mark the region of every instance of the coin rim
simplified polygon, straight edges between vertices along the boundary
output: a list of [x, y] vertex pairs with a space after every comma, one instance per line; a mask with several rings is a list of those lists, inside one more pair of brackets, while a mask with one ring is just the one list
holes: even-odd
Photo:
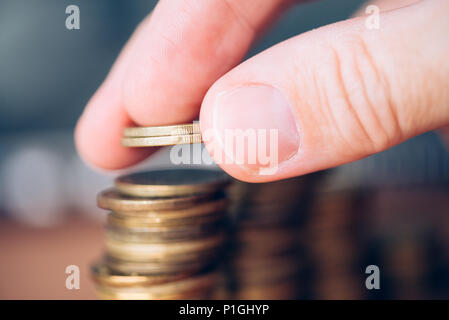
[[[97, 204], [100, 208], [113, 211], [124, 212], [133, 212], [157, 210], [166, 210], [185, 209], [206, 201], [211, 198], [212, 195], [206, 194], [189, 195], [184, 197], [170, 198], [157, 198], [153, 199], [145, 198], [133, 197], [129, 195], [123, 195], [115, 188], [110, 188], [100, 192], [97, 196]], [[107, 195], [113, 192], [116, 197], [109, 196]], [[120, 198], [121, 195], [124, 198]]]
[[180, 258], [179, 254], [197, 256], [211, 252], [214, 252], [223, 246], [225, 241], [224, 233], [218, 233], [214, 235], [187, 241], [151, 243], [137, 243], [122, 241], [113, 238], [106, 232], [105, 239], [105, 246], [108, 255], [114, 258], [134, 261], [157, 260], [161, 261], [166, 260], [167, 262], [175, 258], [176, 259]]
[[149, 211], [151, 210], [133, 212], [135, 211], [127, 211], [123, 212], [119, 211], [113, 211], [112, 214], [121, 219], [128, 219], [132, 220], [137, 219], [141, 219], [150, 223], [156, 224], [165, 225], [177, 224], [183, 221], [186, 221], [211, 214], [219, 213], [225, 210], [229, 202], [225, 197], [221, 198], [213, 199], [209, 201], [201, 202], [190, 207], [173, 210], [157, 210]]
[[202, 142], [202, 138], [201, 134], [189, 134], [187, 135], [176, 135], [168, 136], [146, 137], [125, 137], [121, 139], [122, 146], [129, 147], [143, 147], [166, 146], [182, 144], [189, 144], [200, 143]]
[[106, 254], [105, 259], [106, 263], [113, 271], [121, 273], [129, 273], [136, 272], [142, 274], [148, 275], [159, 274], [170, 274], [182, 272], [186, 272], [190, 274], [196, 273], [203, 269], [206, 266], [214, 263], [216, 258], [215, 258], [210, 261], [199, 261], [179, 262], [167, 261], [163, 263], [159, 262], [137, 261], [133, 261], [125, 260], [107, 255]]
[[184, 135], [197, 134], [201, 133], [199, 123], [192, 123], [190, 124], [173, 125], [163, 126], [141, 127], [128, 127], [123, 130], [123, 136], [127, 138], [136, 137], [152, 137], [167, 136]]
[[[107, 222], [109, 226], [127, 230], [136, 230], [136, 231], [145, 229], [145, 232], [155, 233], [162, 232], [167, 232], [171, 230], [183, 229], [200, 227], [205, 227], [209, 225], [213, 225], [221, 221], [225, 222], [226, 216], [226, 212], [223, 210], [219, 211], [215, 211], [208, 214], [196, 216], [188, 217], [185, 219], [177, 219], [176, 222], [167, 223], [162, 219], [155, 223], [155, 219], [148, 219], [144, 217], [140, 218], [136, 217], [125, 217], [114, 214], [114, 211], [107, 216]], [[154, 229], [154, 231], [150, 231], [147, 229]]]
[[185, 278], [170, 282], [144, 287], [140, 286], [135, 288], [129, 287], [117, 287], [98, 284], [96, 290], [106, 294], [106, 296], [112, 296], [120, 299], [120, 296], [124, 298], [131, 296], [134, 297], [140, 297], [148, 299], [166, 299], [173, 295], [174, 297], [187, 295], [194, 292], [196, 293], [213, 287], [218, 278], [218, 272], [214, 271]]
[[[171, 274], [153, 275], [125, 274], [120, 273], [113, 270], [109, 268], [105, 262], [100, 262], [92, 265], [91, 268], [91, 277], [96, 283], [109, 285], [114, 286], [124, 287], [142, 285], [148, 285], [161, 284], [174, 281], [181, 280], [192, 275], [188, 273]], [[102, 273], [101, 269], [107, 269], [107, 273]]]
[[[137, 197], [175, 197], [193, 195], [205, 193], [214, 193], [227, 186], [232, 181], [224, 173], [222, 178], [207, 182], [198, 184], [165, 185], [150, 185], [152, 184], [145, 185], [122, 181], [120, 180], [130, 175], [118, 176], [114, 181], [115, 188], [121, 193], [127, 195]], [[195, 169], [199, 171], [220, 173], [220, 170], [200, 169]], [[179, 171], [187, 171], [190, 169], [175, 169]]]

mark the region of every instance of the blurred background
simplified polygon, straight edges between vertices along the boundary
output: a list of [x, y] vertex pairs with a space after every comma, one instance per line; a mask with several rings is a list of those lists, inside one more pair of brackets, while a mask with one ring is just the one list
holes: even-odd
[[[70, 299], [95, 298], [89, 275], [89, 264], [97, 258], [103, 247], [102, 223], [105, 213], [95, 207], [95, 193], [111, 185], [115, 174], [95, 171], [84, 164], [76, 153], [73, 141], [73, 128], [88, 100], [103, 80], [120, 50], [138, 23], [150, 12], [157, 1], [139, 0], [93, 0], [89, 1], [41, 0], [37, 1], [15, 0], [0, 0], [0, 253], [0, 299], [55, 298]], [[360, 266], [371, 264], [385, 265], [386, 270], [382, 289], [375, 292], [366, 292], [355, 298], [382, 298], [449, 297], [449, 207], [448, 203], [449, 155], [436, 134], [427, 133], [380, 154], [327, 172], [316, 189], [321, 193], [346, 192], [363, 194], [363, 206], [356, 206], [355, 210], [361, 213], [353, 232], [354, 242], [362, 246], [357, 256]], [[364, 3], [357, 0], [325, 0], [297, 6], [282, 17], [252, 49], [248, 57], [282, 40], [311, 29], [347, 18]], [[72, 264], [79, 265], [81, 270], [81, 290], [65, 289], [65, 267]], [[67, 30], [65, 26], [66, 8], [72, 4], [80, 6], [81, 30]], [[163, 150], [138, 168], [168, 165], [168, 150]], [[344, 298], [344, 288], [338, 295], [312, 294], [304, 297], [327, 297]], [[345, 209], [342, 215], [349, 215], [351, 210]], [[360, 269], [360, 276], [364, 278], [364, 269]]]

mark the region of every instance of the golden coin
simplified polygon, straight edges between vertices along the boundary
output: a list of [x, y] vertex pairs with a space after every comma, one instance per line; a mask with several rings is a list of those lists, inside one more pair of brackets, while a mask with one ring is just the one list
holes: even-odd
[[[126, 252], [115, 250], [107, 250], [110, 257], [117, 260], [153, 264], [153, 268], [157, 266], [158, 268], [158, 264], [171, 266], [172, 265], [189, 265], [193, 264], [197, 261], [202, 260], [198, 265], [207, 265], [214, 261], [217, 256], [222, 253], [221, 248], [223, 246], [217, 246], [206, 249], [199, 251], [193, 251], [182, 254], [177, 253], [175, 254], [168, 253], [156, 255], [155, 254], [151, 255], [147, 254], [145, 255], [132, 253], [130, 254]], [[118, 269], [112, 268], [115, 270], [121, 271], [124, 269]]]
[[196, 239], [203, 238], [215, 234], [222, 229], [223, 221], [218, 220], [214, 223], [175, 227], [167, 227], [163, 226], [143, 228], [125, 228], [115, 225], [110, 224], [108, 227], [107, 232], [111, 233], [111, 236], [119, 240], [130, 242], [162, 243]]
[[266, 214], [270, 215], [274, 214], [279, 215], [298, 214], [302, 208], [296, 203], [292, 201], [278, 202], [280, 201], [272, 201], [274, 202], [263, 204], [254, 204], [256, 203], [248, 204], [243, 204], [240, 209], [241, 210], [248, 214], [253, 214], [256, 218], [261, 215]]
[[165, 146], [183, 144], [189, 144], [200, 143], [202, 142], [202, 138], [201, 134], [191, 134], [187, 135], [178, 135], [168, 136], [146, 137], [126, 137], [121, 140], [123, 146], [128, 147], [144, 147]]
[[214, 193], [226, 186], [230, 181], [229, 177], [225, 172], [217, 170], [199, 169], [167, 169], [165, 170], [157, 170], [130, 174], [119, 177], [115, 180], [115, 186], [121, 193], [138, 197], [173, 197], [205, 193]]
[[210, 195], [198, 195], [174, 198], [138, 198], [127, 195], [120, 194], [116, 189], [111, 188], [101, 192], [97, 197], [97, 203], [99, 207], [104, 209], [121, 212], [125, 212], [129, 211], [132, 212], [162, 210], [168, 210], [181, 209], [191, 207], [206, 200], [210, 199]]
[[159, 219], [144, 217], [124, 217], [113, 212], [107, 216], [107, 221], [110, 226], [113, 226], [126, 229], [133, 229], [136, 231], [157, 232], [165, 232], [192, 227], [202, 227], [206, 225], [214, 224], [218, 221], [223, 221], [227, 215], [223, 210], [221, 211], [215, 212], [205, 215], [190, 217], [183, 219], [177, 219], [175, 223], [164, 224], [167, 220], [163, 217]]
[[200, 203], [188, 208], [175, 210], [158, 210], [137, 212], [129, 211], [122, 212], [118, 211], [114, 211], [113, 214], [116, 218], [120, 218], [124, 221], [128, 221], [132, 225], [135, 219], [142, 221], [146, 224], [158, 224], [162, 225], [181, 224], [189, 224], [195, 221], [196, 218], [222, 212], [225, 208], [228, 202], [227, 199], [221, 198], [220, 198], [209, 201]]
[[292, 242], [296, 242], [298, 239], [298, 230], [294, 227], [290, 227], [286, 226], [281, 228], [280, 227], [272, 228], [243, 228], [236, 234], [236, 238], [241, 242], [246, 244], [258, 246], [256, 245], [260, 244], [263, 246], [267, 245], [271, 242], [278, 242], [284, 244]]
[[208, 273], [192, 277], [182, 279], [165, 283], [148, 286], [132, 287], [114, 287], [103, 285], [98, 286], [97, 290], [103, 293], [107, 296], [112, 296], [118, 299], [166, 299], [175, 298], [179, 295], [190, 293], [193, 294], [214, 287], [217, 281], [218, 277], [217, 273]]
[[116, 258], [134, 261], [146, 261], [170, 259], [174, 261], [180, 261], [190, 259], [190, 255], [195, 256], [202, 252], [216, 251], [224, 242], [224, 234], [219, 234], [202, 239], [186, 241], [163, 243], [147, 243], [127, 242], [117, 239], [109, 233], [106, 233], [106, 248], [109, 255]]
[[268, 228], [258, 230], [253, 228], [242, 228], [235, 236], [235, 240], [238, 244], [237, 252], [247, 252], [256, 253], [260, 255], [268, 255], [291, 251], [297, 249], [299, 245], [298, 231], [292, 228], [285, 228], [268, 229]]
[[299, 218], [299, 212], [280, 211], [276, 211], [266, 210], [265, 212], [263, 211], [258, 212], [240, 211], [237, 213], [237, 217], [238, 221], [240, 227], [245, 228], [249, 227], [252, 228], [258, 227], [262, 228], [279, 227], [286, 227], [294, 225], [297, 225]]
[[247, 285], [243, 286], [237, 290], [234, 294], [233, 299], [244, 300], [283, 300], [298, 299], [298, 289], [295, 281], [285, 281], [281, 283], [266, 284], [258, 285]]
[[112, 270], [116, 272], [127, 274], [137, 273], [143, 275], [165, 275], [183, 273], [187, 273], [191, 274], [196, 273], [209, 265], [214, 264], [216, 260], [216, 256], [211, 255], [206, 257], [206, 259], [198, 260], [196, 258], [190, 261], [177, 262], [169, 261], [159, 261], [153, 262], [143, 261], [129, 261], [115, 258], [110, 256], [106, 256], [105, 259], [107, 266]]
[[111, 286], [138, 286], [159, 284], [174, 281], [185, 278], [192, 274], [186, 273], [181, 273], [170, 275], [140, 275], [137, 273], [121, 273], [115, 272], [108, 267], [104, 262], [101, 262], [92, 266], [92, 277], [95, 282], [100, 283], [104, 285]]
[[216, 223], [218, 221], [225, 222], [227, 218], [227, 213], [223, 209], [222, 211], [214, 212], [204, 215], [189, 217], [182, 219], [174, 219], [170, 220], [162, 218], [152, 217], [128, 217], [116, 214], [115, 212], [107, 218], [110, 225], [126, 229], [134, 229], [137, 231], [143, 231], [148, 230], [149, 233], [157, 230], [154, 228], [170, 228], [175, 229], [186, 228], [194, 226], [203, 226]]
[[142, 127], [133, 127], [125, 128], [123, 133], [125, 137], [152, 137], [165, 136], [184, 135], [197, 134], [201, 133], [199, 123], [193, 123], [189, 124], [174, 125], [164, 126]]
[[209, 300], [213, 295], [214, 288], [207, 288], [179, 293], [173, 293], [159, 296], [155, 296], [144, 292], [118, 292], [110, 288], [105, 288], [99, 287], [96, 291], [98, 297], [103, 300]]
[[234, 266], [236, 270], [235, 275], [234, 275], [239, 284], [256, 284], [271, 283], [296, 278], [301, 270], [297, 260], [292, 257], [290, 258], [259, 259], [243, 260], [235, 261]]

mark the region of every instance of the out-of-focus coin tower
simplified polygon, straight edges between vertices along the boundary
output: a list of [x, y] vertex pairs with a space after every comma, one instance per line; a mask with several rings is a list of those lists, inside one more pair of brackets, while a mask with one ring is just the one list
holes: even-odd
[[363, 194], [356, 191], [344, 191], [340, 190], [329, 192], [317, 192], [309, 209], [308, 218], [303, 228], [302, 237], [302, 242], [309, 258], [309, 278], [311, 285], [307, 296], [319, 299], [362, 299], [362, 286], [364, 282], [364, 272], [360, 265], [360, 255], [357, 243], [357, 220], [361, 217]]
[[228, 177], [222, 172], [196, 169], [166, 170], [152, 171], [116, 178], [115, 188], [103, 191], [98, 196], [98, 205], [102, 208], [110, 211], [107, 218], [106, 233], [106, 250], [104, 258], [92, 267], [92, 274], [97, 286], [98, 297], [105, 299], [207, 299], [211, 298], [219, 280], [219, 274], [216, 267], [221, 257], [226, 237], [226, 210], [227, 201], [223, 191], [228, 182]]
[[[98, 296], [104, 299], [309, 299], [426, 298], [426, 294], [444, 293], [445, 283], [440, 283], [449, 263], [447, 248], [437, 247], [441, 237], [449, 239], [446, 225], [437, 221], [445, 221], [449, 200], [446, 189], [375, 188], [369, 189], [329, 189], [326, 185], [327, 173], [319, 173], [270, 183], [252, 184], [231, 180], [223, 171], [204, 179], [210, 171], [197, 169], [171, 170], [126, 175], [117, 179], [114, 188], [101, 192], [98, 197], [99, 206], [109, 211], [106, 227], [106, 248], [104, 258], [92, 267], [92, 275], [97, 284]], [[368, 290], [365, 282], [368, 276], [365, 270], [368, 265], [380, 266], [382, 274], [380, 290]]]
[[[444, 296], [442, 288], [449, 287], [446, 273], [449, 263], [448, 248], [438, 248], [435, 244], [449, 242], [448, 227], [438, 221], [447, 221], [447, 209], [449, 205], [446, 188], [439, 186], [415, 189], [408, 187], [366, 187], [359, 189], [355, 186], [333, 182], [329, 171], [269, 183], [253, 184], [232, 180], [224, 172], [201, 169], [168, 169], [126, 175], [116, 179], [114, 188], [100, 192], [97, 205], [109, 211], [106, 228], [106, 251], [103, 259], [92, 267], [92, 274], [97, 286], [99, 297], [107, 299], [304, 299], [423, 298], [433, 291]], [[190, 124], [150, 127], [132, 127], [124, 129], [122, 144], [129, 147], [148, 147], [202, 142], [199, 122]], [[366, 266], [382, 267], [382, 290], [370, 290], [367, 286]]]
[[235, 181], [229, 189], [230, 207], [230, 212], [233, 219], [232, 246], [228, 253], [230, 258], [226, 267], [228, 278], [229, 298], [236, 299], [296, 299], [300, 297], [304, 286], [301, 282], [301, 276], [305, 270], [306, 264], [304, 245], [301, 241], [301, 229], [307, 216], [308, 201], [311, 199], [310, 192], [313, 188], [315, 176], [305, 176], [281, 181], [261, 184], [252, 184]]

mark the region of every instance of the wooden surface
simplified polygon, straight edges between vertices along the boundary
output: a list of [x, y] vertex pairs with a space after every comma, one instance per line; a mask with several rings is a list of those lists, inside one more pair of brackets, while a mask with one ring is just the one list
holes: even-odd
[[[74, 218], [69, 220], [58, 226], [47, 228], [34, 228], [10, 221], [0, 220], [0, 299], [96, 299], [94, 287], [90, 277], [90, 264], [101, 257], [103, 249], [103, 237], [102, 222]], [[66, 279], [68, 275], [65, 273], [67, 265], [77, 265], [80, 269], [80, 290], [67, 290], [66, 285]]]

